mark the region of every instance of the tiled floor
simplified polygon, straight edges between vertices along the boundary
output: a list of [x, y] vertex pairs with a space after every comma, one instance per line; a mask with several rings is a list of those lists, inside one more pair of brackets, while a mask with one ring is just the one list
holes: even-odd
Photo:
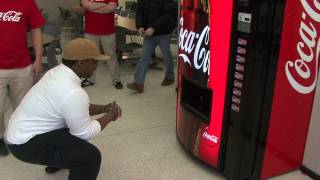
[[[150, 70], [148, 74], [145, 86], [145, 92], [141, 94], [134, 93], [126, 88], [122, 90], [116, 90], [111, 84], [110, 77], [108, 73], [106, 64], [103, 63], [99, 65], [97, 72], [97, 82], [95, 86], [86, 88], [87, 91], [93, 103], [105, 103], [116, 100], [123, 109], [123, 117], [117, 121], [112, 123], [97, 137], [91, 141], [101, 150], [103, 156], [101, 168], [98, 180], [213, 180], [226, 179], [214, 170], [191, 157], [181, 146], [176, 139], [175, 130], [175, 119], [176, 97], [175, 86], [163, 87], [160, 84], [163, 78], [163, 71], [155, 70]], [[16, 160], [12, 155], [5, 157], [0, 157], [0, 180], [67, 180], [68, 170], [63, 170], [51, 175], [45, 174], [43, 166], [33, 165]], [[124, 84], [132, 81], [134, 67], [129, 63], [121, 65], [122, 80]], [[274, 180], [306, 180], [311, 179], [302, 174], [298, 171], [274, 178]]]

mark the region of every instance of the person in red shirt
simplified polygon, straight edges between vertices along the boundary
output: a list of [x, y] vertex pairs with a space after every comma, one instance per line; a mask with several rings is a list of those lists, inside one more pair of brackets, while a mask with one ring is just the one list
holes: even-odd
[[[45, 19], [42, 16], [34, 0], [24, 0], [20, 1], [4, 0], [0, 0], [0, 69], [0, 155], [7, 155], [8, 151], [3, 140], [3, 136], [5, 128], [4, 121], [4, 114], [6, 111], [6, 106], [4, 102], [10, 101], [14, 108], [19, 104], [23, 97], [32, 86], [33, 84], [33, 77], [36, 77], [40, 75], [42, 71], [42, 33], [40, 27], [45, 23]], [[32, 45], [35, 52], [35, 58], [33, 64], [32, 63], [28, 48], [28, 30], [32, 38]]]
[[[114, 12], [118, 4], [118, 0], [81, 0], [81, 5], [85, 10], [84, 14], [85, 18], [85, 25], [84, 29], [85, 33], [85, 38], [93, 41], [102, 46], [105, 53], [112, 57], [107, 61], [113, 84], [117, 89], [122, 89], [123, 86], [120, 80], [119, 64], [118, 63], [116, 53], [116, 47], [114, 19]], [[95, 84], [95, 72], [92, 77], [83, 81], [82, 84], [83, 87]]]

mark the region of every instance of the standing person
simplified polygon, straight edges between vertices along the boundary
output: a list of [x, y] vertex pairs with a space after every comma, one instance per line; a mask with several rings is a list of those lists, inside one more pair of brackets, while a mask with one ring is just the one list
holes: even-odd
[[[107, 61], [112, 80], [114, 85], [116, 89], [122, 89], [123, 86], [120, 80], [119, 64], [118, 63], [116, 53], [115, 27], [115, 17], [114, 12], [118, 4], [118, 0], [91, 0], [93, 1], [85, 0], [81, 0], [81, 4], [85, 11], [85, 29], [84, 27], [85, 34], [85, 38], [96, 42], [98, 46], [101, 45], [105, 53], [111, 56], [111, 59]], [[85, 79], [82, 83], [82, 87], [93, 85], [95, 84], [96, 75], [95, 72], [91, 78]]]
[[165, 77], [161, 84], [162, 86], [166, 86], [171, 85], [174, 81], [174, 74], [172, 57], [170, 49], [170, 37], [172, 32], [177, 24], [177, 2], [174, 0], [138, 0], [136, 14], [136, 25], [140, 34], [144, 37], [143, 50], [142, 55], [136, 67], [134, 78], [134, 82], [127, 84], [128, 88], [141, 93], [144, 91], [144, 84], [145, 78], [150, 62], [152, 56], [156, 46], [159, 45], [165, 61], [166, 68]]
[[[88, 95], [82, 87], [80, 78], [85, 78], [90, 77], [97, 67], [97, 60], [105, 60], [109, 57], [100, 54], [99, 50], [95, 43], [87, 39], [79, 38], [69, 42], [65, 46], [62, 64], [48, 71], [37, 84], [35, 84], [23, 99], [21, 103], [11, 116], [6, 134], [6, 139], [9, 149], [16, 158], [26, 162], [49, 166], [45, 169], [47, 173], [52, 173], [62, 168], [69, 169], [69, 180], [95, 180], [99, 172], [101, 160], [101, 155], [99, 150], [93, 145], [87, 141], [96, 135], [107, 126], [107, 124], [121, 116], [121, 109], [115, 102], [104, 105], [100, 105], [90, 104]], [[96, 120], [91, 120], [90, 115], [106, 113]]]
[[[3, 103], [9, 101], [15, 109], [23, 97], [32, 86], [33, 84], [33, 77], [38, 78], [42, 71], [42, 35], [40, 27], [45, 23], [45, 20], [42, 16], [34, 0], [24, 0], [20, 1], [4, 0], [0, 0], [0, 58], [0, 155], [7, 155], [8, 151], [4, 143], [3, 137], [3, 133], [5, 129], [4, 116], [7, 106]], [[28, 48], [27, 35], [29, 29], [32, 36], [32, 43], [35, 54], [35, 58], [33, 64], [32, 63]]]

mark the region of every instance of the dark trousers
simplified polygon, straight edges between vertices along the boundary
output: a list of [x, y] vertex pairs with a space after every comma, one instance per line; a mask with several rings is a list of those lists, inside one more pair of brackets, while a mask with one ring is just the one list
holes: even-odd
[[99, 172], [101, 160], [101, 155], [99, 150], [93, 145], [88, 142], [70, 134], [68, 129], [59, 129], [46, 133], [35, 136], [26, 143], [21, 145], [8, 145], [11, 152], [17, 159], [30, 163], [44, 165], [51, 167], [61, 168], [70, 170], [69, 176], [69, 180], [95, 180]]

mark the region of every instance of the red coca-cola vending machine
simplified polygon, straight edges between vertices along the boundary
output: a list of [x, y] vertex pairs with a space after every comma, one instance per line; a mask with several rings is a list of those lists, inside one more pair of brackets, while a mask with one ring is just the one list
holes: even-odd
[[318, 63], [320, 48], [319, 32], [320, 28], [320, 2], [315, 0], [222, 0], [181, 0], [180, 4], [178, 72], [178, 89], [176, 129], [177, 137], [183, 146], [197, 158], [218, 169], [229, 179], [264, 179], [291, 171], [300, 168], [302, 161], [318, 73]]

